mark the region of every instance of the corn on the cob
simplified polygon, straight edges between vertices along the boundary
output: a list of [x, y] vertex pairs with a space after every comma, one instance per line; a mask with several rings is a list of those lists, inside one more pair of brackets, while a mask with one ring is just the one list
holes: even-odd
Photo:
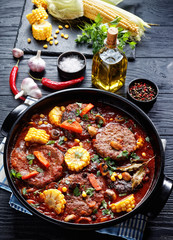
[[113, 203], [110, 205], [111, 209], [113, 212], [117, 212], [117, 213], [125, 211], [128, 212], [132, 211], [132, 210], [135, 206], [136, 205], [135, 201], [134, 194], [132, 194], [127, 197], [115, 203]]
[[61, 120], [63, 112], [64, 111], [61, 111], [60, 107], [56, 107], [58, 106], [55, 107], [50, 111], [48, 116], [49, 118], [50, 123], [56, 126], [59, 126], [61, 124]]
[[121, 19], [118, 25], [119, 26], [131, 32], [132, 36], [134, 36], [136, 40], [140, 40], [140, 38], [143, 34], [145, 29], [143, 28], [145, 27], [150, 28], [150, 26], [140, 18], [131, 13], [111, 4], [98, 0], [83, 0], [84, 14], [84, 16], [93, 20], [95, 20], [96, 17], [99, 13], [103, 19], [103, 22], [109, 22], [113, 20], [117, 17]]
[[32, 0], [32, 2], [36, 7], [40, 7], [40, 6], [44, 8], [46, 11], [48, 4], [47, 6], [47, 2], [44, 0]]
[[73, 171], [79, 171], [89, 164], [90, 162], [90, 156], [89, 152], [82, 147], [80, 146], [76, 146], [76, 147], [69, 148], [65, 155], [65, 161], [69, 169]]
[[40, 194], [40, 196], [50, 209], [52, 209], [58, 214], [62, 213], [65, 207], [66, 201], [63, 194], [58, 190], [56, 189], [49, 189], [44, 191], [42, 191], [44, 192]]
[[29, 129], [26, 135], [24, 140], [27, 142], [38, 143], [42, 144], [46, 144], [49, 140], [50, 136], [47, 134], [45, 130], [37, 129], [33, 127]]
[[31, 11], [33, 12], [28, 14], [27, 13], [26, 17], [31, 25], [35, 23], [36, 21], [40, 21], [42, 19], [46, 19], [48, 18], [48, 14], [47, 13], [43, 7], [38, 7], [40, 8], [37, 8]]
[[52, 32], [52, 26], [49, 22], [44, 20], [40, 20], [39, 22], [35, 22], [32, 26], [32, 31], [33, 37], [37, 40], [45, 40], [51, 36]]

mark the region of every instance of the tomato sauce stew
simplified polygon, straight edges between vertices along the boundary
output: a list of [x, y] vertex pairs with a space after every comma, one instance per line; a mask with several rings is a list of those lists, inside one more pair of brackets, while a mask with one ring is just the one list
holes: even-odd
[[30, 205], [43, 214], [57, 220], [68, 222], [91, 224], [107, 221], [118, 217], [133, 210], [142, 199], [150, 187], [154, 176], [155, 164], [155, 158], [153, 149], [151, 145], [149, 137], [140, 125], [124, 113], [114, 107], [106, 105], [102, 103], [83, 103], [75, 102], [51, 108], [33, 115], [30, 120], [21, 130], [16, 139], [10, 155], [10, 170], [11, 176], [18, 190]]

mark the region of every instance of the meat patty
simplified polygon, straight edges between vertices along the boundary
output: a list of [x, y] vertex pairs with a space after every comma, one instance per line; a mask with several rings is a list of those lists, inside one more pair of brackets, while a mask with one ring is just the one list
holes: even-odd
[[[19, 148], [13, 150], [11, 156], [11, 162], [12, 168], [13, 168], [18, 172], [19, 172], [23, 175], [25, 175], [34, 170], [38, 170], [39, 167], [39, 174], [38, 174], [34, 177], [24, 180], [26, 181], [31, 185], [37, 187], [43, 187], [47, 184], [58, 179], [62, 176], [62, 172], [63, 168], [62, 166], [64, 159], [64, 157], [61, 151], [54, 147], [47, 145], [39, 146], [41, 145], [34, 145], [30, 147], [28, 152], [27, 153], [23, 151]], [[43, 156], [49, 161], [50, 165], [47, 169], [35, 158], [32, 164], [30, 162], [30, 165], [26, 155], [33, 154], [34, 151], [38, 151], [42, 152]]]
[[[114, 160], [120, 160], [124, 159], [123, 152], [123, 151], [127, 151], [128, 156], [133, 150], [134, 152], [134, 148], [136, 145], [136, 140], [134, 134], [126, 127], [120, 124], [116, 123], [108, 123], [96, 136], [96, 140], [93, 144], [98, 154], [102, 157], [109, 157]], [[117, 149], [113, 147], [113, 144], [111, 145], [112, 142], [118, 145]]]
[[[77, 174], [74, 174], [70, 175], [62, 180], [59, 186], [59, 188], [61, 188], [65, 186], [67, 187], [67, 193], [65, 197], [66, 201], [66, 212], [69, 214], [73, 214], [77, 216], [88, 216], [92, 214], [94, 209], [98, 209], [102, 202], [104, 198], [105, 183], [103, 178], [101, 177], [97, 178], [99, 184], [102, 188], [103, 189], [99, 191], [95, 191], [91, 185], [89, 181], [87, 173], [81, 173]], [[82, 198], [82, 191], [86, 191], [87, 193], [87, 189], [91, 191], [90, 194], [88, 194], [86, 198]]]

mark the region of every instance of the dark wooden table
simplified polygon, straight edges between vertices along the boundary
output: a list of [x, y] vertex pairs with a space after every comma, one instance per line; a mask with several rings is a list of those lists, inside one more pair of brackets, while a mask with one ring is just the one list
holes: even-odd
[[[150, 23], [158, 24], [147, 31], [145, 36], [136, 48], [136, 60], [133, 62], [129, 62], [127, 74], [126, 85], [117, 93], [125, 97], [128, 83], [133, 79], [138, 77], [151, 79], [158, 85], [160, 93], [157, 101], [148, 114], [154, 123], [161, 137], [167, 140], [165, 168], [165, 173], [168, 177], [173, 179], [173, 4], [172, 0], [124, 0], [124, 5], [130, 6], [134, 5], [135, 13]], [[7, 240], [13, 239], [22, 240], [47, 239], [55, 240], [76, 239], [115, 239], [115, 238], [98, 234], [94, 232], [81, 232], [65, 230], [44, 222], [36, 217], [23, 214], [10, 208], [8, 203], [10, 195], [8, 192], [0, 189], [0, 239]], [[1, 126], [5, 118], [12, 109], [21, 103], [20, 100], [15, 100], [9, 86], [9, 75], [12, 68], [16, 62], [13, 58], [11, 52], [16, 36], [19, 24], [23, 6], [23, 0], [1, 0], [0, 9], [0, 102], [0, 124]], [[163, 209], [158, 216], [148, 221], [144, 236], [145, 240], [173, 240], [173, 193], [172, 193]], [[56, 65], [56, 57], [43, 57], [48, 62], [47, 67], [46, 76], [53, 80], [58, 80], [58, 75]], [[22, 81], [27, 75], [28, 70], [27, 61], [32, 56], [26, 55], [20, 63], [20, 67], [17, 82], [18, 89]], [[80, 87], [92, 87], [91, 82], [91, 66], [92, 60], [88, 59], [85, 79]], [[49, 89], [44, 89], [40, 86], [44, 95], [51, 93]], [[4, 137], [0, 135], [0, 141]]]

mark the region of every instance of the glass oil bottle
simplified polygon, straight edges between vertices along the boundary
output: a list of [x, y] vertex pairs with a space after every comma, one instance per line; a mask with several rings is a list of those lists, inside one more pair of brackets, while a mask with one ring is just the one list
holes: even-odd
[[100, 51], [93, 56], [92, 71], [92, 81], [93, 85], [100, 89], [107, 90], [105, 91], [115, 92], [122, 87], [125, 83], [126, 73], [128, 61], [124, 53], [120, 52], [116, 45], [117, 41], [118, 31], [118, 29], [114, 27], [110, 27], [108, 30], [105, 45]]

